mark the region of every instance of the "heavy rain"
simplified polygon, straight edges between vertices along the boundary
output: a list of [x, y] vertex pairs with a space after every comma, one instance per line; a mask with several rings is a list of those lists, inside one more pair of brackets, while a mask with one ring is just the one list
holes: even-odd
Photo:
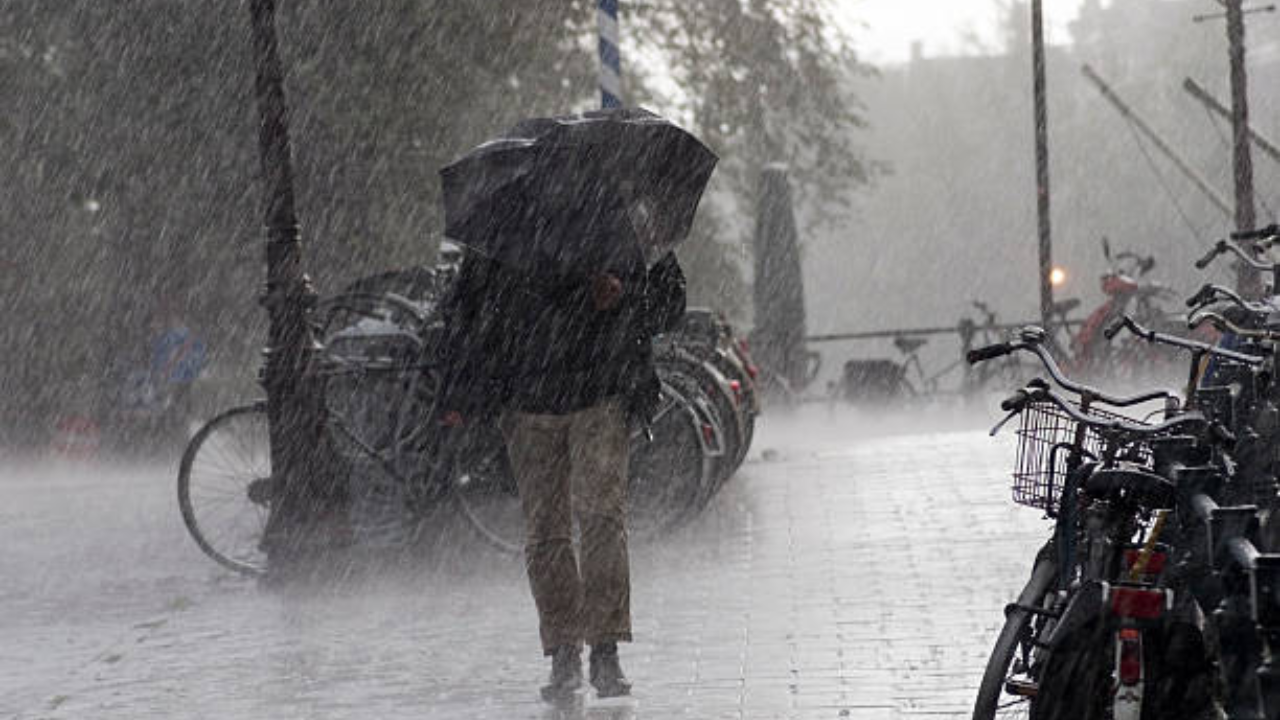
[[1012, 718], [1109, 720], [1280, 718], [1280, 407], [1275, 365], [1280, 339], [1280, 12], [1260, 0], [446, 0], [5, 0], [0, 5], [0, 341], [0, 718], [39, 720], [122, 718]]

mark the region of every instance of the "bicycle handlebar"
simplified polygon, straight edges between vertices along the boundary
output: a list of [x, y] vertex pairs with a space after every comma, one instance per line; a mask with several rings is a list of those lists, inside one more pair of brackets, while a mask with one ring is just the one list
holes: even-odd
[[1136, 335], [1146, 340], [1146, 338], [1140, 327], [1127, 314], [1114, 321], [1104, 329], [1103, 334], [1105, 338], [1109, 341], [1113, 340], [1119, 333], [1123, 329], [1127, 327]]
[[973, 300], [972, 305], [980, 314], [984, 316], [984, 324], [988, 326], [994, 326], [997, 322], [997, 314], [984, 302], [980, 300]]
[[1006, 355], [1018, 351], [1028, 352], [1036, 355], [1055, 382], [1064, 389], [1095, 401], [1117, 407], [1128, 407], [1156, 400], [1163, 400], [1168, 407], [1177, 408], [1180, 404], [1179, 395], [1167, 390], [1158, 390], [1131, 396], [1114, 396], [1092, 387], [1072, 380], [1065, 376], [1053, 357], [1043, 345], [1046, 335], [1043, 329], [1033, 326], [1027, 326], [1020, 331], [1020, 342], [1010, 343], [1001, 343], [970, 351], [967, 355], [968, 362], [974, 364]]
[[1228, 300], [1240, 307], [1250, 311], [1267, 311], [1264, 307], [1258, 304], [1248, 302], [1235, 291], [1223, 286], [1210, 283], [1207, 283], [1194, 295], [1186, 300], [1187, 307], [1193, 308], [1210, 304], [1223, 299]]
[[1029, 392], [1024, 388], [1018, 390], [1012, 395], [1002, 401], [1000, 406], [1003, 411], [1010, 412], [1018, 412], [1027, 405]]
[[1199, 412], [1187, 412], [1154, 425], [1141, 424], [1135, 421], [1115, 418], [1103, 418], [1087, 414], [1070, 401], [1046, 387], [1031, 385], [1005, 401], [1009, 406], [1001, 405], [1010, 412], [1017, 412], [1036, 402], [1050, 402], [1057, 406], [1075, 421], [1103, 432], [1121, 432], [1139, 437], [1148, 437], [1164, 434], [1188, 425], [1197, 425], [1208, 426], [1208, 420]]
[[1226, 240], [1218, 240], [1209, 252], [1195, 263], [1196, 269], [1204, 269], [1217, 257], [1228, 252], [1237, 256], [1242, 263], [1251, 268], [1262, 271], [1275, 272], [1275, 266], [1252, 258], [1237, 244]]
[[1128, 315], [1124, 315], [1105, 330], [1104, 334], [1108, 340], [1113, 339], [1122, 329], [1127, 329], [1136, 336], [1150, 343], [1164, 344], [1186, 350], [1207, 354], [1254, 367], [1259, 367], [1265, 362], [1263, 358], [1216, 347], [1207, 343], [1158, 332], [1142, 326], [1135, 321]]
[[1260, 240], [1269, 239], [1280, 234], [1280, 224], [1273, 223], [1267, 226], [1247, 231], [1232, 232], [1229, 237], [1234, 240]]
[[1000, 357], [1006, 356], [1012, 352], [1014, 348], [1008, 343], [1000, 343], [976, 349], [969, 351], [966, 355], [967, 361], [971, 364], [975, 364]]
[[1249, 339], [1269, 341], [1280, 339], [1279, 335], [1275, 331], [1264, 329], [1247, 329], [1233, 322], [1221, 314], [1210, 310], [1202, 310], [1191, 315], [1188, 319], [1188, 327], [1193, 330], [1208, 322], [1221, 332], [1228, 332]]
[[1114, 256], [1114, 260], [1133, 260], [1139, 276], [1143, 276], [1149, 273], [1155, 267], [1156, 263], [1155, 257], [1151, 255], [1143, 256], [1131, 251], [1122, 251]]
[[1224, 241], [1220, 241], [1214, 244], [1208, 252], [1193, 264], [1198, 269], [1204, 269], [1220, 254], [1226, 251]]

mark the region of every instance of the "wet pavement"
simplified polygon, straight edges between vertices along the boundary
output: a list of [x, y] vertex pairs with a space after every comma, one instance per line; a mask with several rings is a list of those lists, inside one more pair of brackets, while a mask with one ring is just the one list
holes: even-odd
[[1017, 591], [1048, 528], [1035, 512], [1009, 504], [1005, 471], [1013, 459], [1011, 438], [988, 439], [980, 423], [946, 422], [947, 428], [922, 432], [923, 419], [833, 416], [813, 407], [798, 418], [766, 417], [749, 461], [708, 510], [687, 528], [634, 549], [633, 601], [636, 642], [623, 648], [623, 662], [637, 687], [633, 700], [601, 702], [586, 694], [569, 707], [546, 707], [536, 697], [546, 669], [537, 644], [536, 621], [520, 561], [480, 547], [461, 527], [442, 522], [434, 539], [390, 567], [270, 590], [231, 575], [203, 557], [184, 533], [174, 499], [172, 467], [146, 469], [3, 461], [0, 478], [0, 718], [442, 718], [834, 718], [966, 717], [1004, 605]]

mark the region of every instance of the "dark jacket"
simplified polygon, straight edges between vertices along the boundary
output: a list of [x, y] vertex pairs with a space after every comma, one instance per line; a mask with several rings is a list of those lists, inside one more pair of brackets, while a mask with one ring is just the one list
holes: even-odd
[[598, 312], [592, 305], [588, 277], [533, 279], [472, 253], [464, 260], [456, 282], [442, 304], [445, 328], [438, 358], [442, 372], [439, 410], [457, 410], [466, 417], [487, 416], [505, 409], [544, 414], [563, 414], [588, 408], [613, 395], [621, 396], [632, 419], [646, 422], [657, 407], [659, 385], [652, 358], [652, 337], [673, 327], [685, 311], [685, 279], [673, 254], [665, 257], [652, 268], [612, 269], [623, 283], [623, 296], [613, 309]]

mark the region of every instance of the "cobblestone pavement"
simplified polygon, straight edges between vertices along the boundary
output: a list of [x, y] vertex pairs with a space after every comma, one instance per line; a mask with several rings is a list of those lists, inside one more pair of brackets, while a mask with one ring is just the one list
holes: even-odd
[[397, 572], [369, 572], [271, 591], [227, 574], [202, 557], [184, 534], [173, 497], [171, 469], [130, 470], [3, 463], [0, 479], [0, 718], [233, 718], [818, 718], [965, 717], [1005, 604], [1020, 586], [1048, 526], [1033, 512], [1009, 504], [1005, 478], [1013, 447], [1010, 438], [992, 440], [975, 427], [921, 433], [919, 421], [834, 417], [814, 408], [804, 419], [771, 418], [761, 429], [751, 459], [704, 516], [682, 531], [634, 550], [635, 644], [623, 647], [623, 660], [637, 687], [634, 700], [602, 702], [586, 695], [573, 707], [549, 708], [536, 699], [546, 669], [537, 647], [536, 622], [520, 562], [481, 549], [446, 525], [442, 541], [402, 561]]

